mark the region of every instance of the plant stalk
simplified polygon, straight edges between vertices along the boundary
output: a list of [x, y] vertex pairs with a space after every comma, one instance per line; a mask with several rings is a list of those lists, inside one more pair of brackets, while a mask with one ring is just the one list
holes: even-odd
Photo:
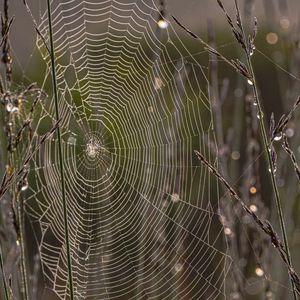
[[[58, 126], [57, 131], [58, 145], [59, 155], [60, 173], [61, 181], [62, 201], [63, 205], [64, 225], [65, 240], [66, 246], [67, 255], [68, 275], [70, 295], [70, 299], [73, 300], [74, 298], [73, 282], [72, 267], [72, 262], [70, 244], [69, 237], [68, 214], [65, 185], [65, 181], [63, 165], [62, 148], [61, 143], [61, 139], [60, 126]], [[60, 119], [59, 114], [58, 99], [57, 84], [55, 62], [55, 53], [53, 37], [52, 18], [51, 7], [50, 0], [47, 0], [48, 17], [49, 27], [50, 49], [52, 75], [53, 91], [55, 103], [55, 110], [57, 123]]]
[[23, 200], [21, 195], [18, 195], [19, 202], [18, 205], [18, 217], [20, 224], [20, 231], [19, 240], [17, 240], [18, 243], [20, 248], [21, 254], [21, 274], [22, 278], [23, 290], [22, 292], [24, 296], [24, 299], [27, 300], [29, 299], [28, 287], [27, 282], [26, 261], [25, 249], [24, 236], [24, 229], [23, 224], [24, 226], [23, 209]]
[[[264, 148], [266, 153], [269, 170], [268, 170], [270, 174], [272, 186], [275, 197], [277, 212], [278, 213], [280, 226], [283, 237], [283, 240], [288, 262], [290, 265], [292, 264], [287, 235], [286, 229], [284, 221], [283, 212], [279, 192], [276, 180], [275, 170], [273, 165], [266, 128], [264, 122], [261, 100], [260, 99], [255, 75], [250, 53], [249, 53], [248, 49], [245, 49], [246, 56], [248, 68], [251, 76], [253, 85], [252, 87], [255, 99], [257, 106], [259, 121], [260, 126], [262, 135]], [[235, 0], [236, 7], [239, 18], [241, 22], [241, 26], [240, 26], [244, 42], [247, 46], [247, 40], [238, 5], [237, 0]], [[293, 288], [293, 294], [294, 300], [298, 299], [296, 290], [294, 282], [291, 279], [292, 290]]]
[[[253, 87], [254, 95], [256, 99], [259, 118], [259, 122], [261, 129], [265, 151], [267, 154], [267, 158], [270, 175], [276, 203], [277, 211], [279, 217], [279, 221], [281, 230], [283, 236], [283, 240], [287, 256], [288, 261], [290, 265], [292, 264], [290, 251], [288, 241], [286, 228], [285, 226], [283, 212], [279, 192], [276, 180], [276, 177], [274, 167], [272, 161], [271, 153], [269, 149], [269, 145], [265, 126], [263, 118], [263, 114], [259, 98], [258, 93], [256, 82], [254, 75], [251, 59], [247, 58], [248, 66], [250, 70], [253, 80]], [[291, 283], [293, 290], [294, 300], [298, 299], [294, 283], [291, 279]]]
[[4, 298], [5, 300], [9, 300], [8, 288], [7, 285], [5, 275], [3, 263], [3, 258], [1, 244], [0, 246], [0, 267], [2, 274], [3, 283], [4, 291]]

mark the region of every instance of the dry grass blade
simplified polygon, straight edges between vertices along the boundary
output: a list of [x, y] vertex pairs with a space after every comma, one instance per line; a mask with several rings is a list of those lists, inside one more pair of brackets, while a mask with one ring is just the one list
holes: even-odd
[[282, 115], [276, 127], [274, 126], [273, 126], [274, 128], [271, 133], [271, 142], [272, 142], [277, 139], [276, 138], [280, 139], [281, 138], [286, 127], [289, 121], [291, 120], [292, 116], [292, 115], [299, 105], [300, 103], [300, 96], [299, 96], [296, 101], [289, 113], [286, 115]]
[[235, 28], [233, 20], [227, 12], [223, 4], [220, 0], [217, 0], [217, 1], [219, 5], [226, 17], [229, 25], [235, 38], [240, 45], [245, 49], [246, 49], [246, 44], [244, 39], [243, 36], [241, 24], [241, 20], [239, 15], [238, 13], [236, 17], [237, 19], [236, 21], [238, 29]]
[[245, 211], [254, 221], [269, 237], [273, 245], [277, 250], [282, 260], [285, 264], [287, 266], [288, 270], [291, 280], [294, 284], [299, 295], [300, 293], [300, 278], [298, 274], [294, 270], [288, 259], [286, 251], [276, 232], [272, 226], [269, 221], [260, 219], [260, 218], [256, 213], [249, 209], [242, 199], [241, 199], [237, 193], [226, 180], [213, 165], [209, 163], [201, 153], [195, 150], [195, 154], [202, 164], [206, 166], [210, 171], [226, 188], [231, 196], [239, 202]]
[[219, 58], [225, 62], [233, 68], [240, 74], [248, 80], [252, 81], [252, 77], [250, 73], [245, 65], [239, 61], [230, 60], [228, 59], [217, 50], [216, 49], [212, 47], [201, 38], [195, 34], [194, 33], [179, 22], [178, 19], [173, 16], [172, 17], [177, 24], [190, 35], [194, 38], [200, 41], [203, 46], [204, 44], [204, 49], [210, 53], [217, 56]]
[[9, 292], [5, 276], [3, 262], [3, 257], [1, 245], [0, 246], [0, 268], [2, 275], [1, 273], [3, 284], [4, 290], [4, 294], [5, 300], [9, 300], [10, 298], [9, 296]]
[[283, 135], [283, 148], [289, 156], [291, 160], [296, 174], [299, 181], [300, 181], [300, 168], [297, 162], [296, 157], [289, 144], [286, 135]]
[[0, 47], [2, 47], [5, 41], [8, 37], [9, 32], [12, 24], [14, 20], [14, 15], [10, 20], [6, 28], [5, 27], [5, 31], [3, 35], [2, 36], [1, 42], [0, 43]]
[[34, 27], [38, 35], [41, 39], [43, 41], [43, 45], [44, 44], [49, 55], [51, 55], [51, 51], [49, 46], [46, 41], [45, 37], [43, 35], [40, 31], [38, 27], [38, 25], [27, 2], [26, 0], [23, 0], [23, 4], [25, 5], [26, 9], [32, 20], [34, 25]]
[[60, 119], [51, 129], [51, 130], [41, 137], [41, 138], [37, 147], [32, 152], [27, 155], [23, 163], [21, 168], [16, 172], [12, 172], [12, 174], [9, 174], [5, 173], [2, 180], [0, 188], [0, 200], [6, 192], [12, 183], [17, 181], [20, 175], [22, 175], [25, 169], [26, 169], [26, 165], [28, 164], [35, 154], [49, 137], [51, 137], [58, 127], [60, 122]]
[[[269, 138], [266, 129], [263, 116], [264, 116], [263, 112], [262, 103], [259, 93], [254, 71], [252, 60], [252, 52], [248, 49], [254, 49], [254, 44], [248, 47], [244, 46], [247, 44], [247, 39], [243, 24], [239, 7], [237, 0], [235, 0], [236, 16], [238, 28], [243, 40], [242, 47], [245, 53], [246, 58], [247, 62], [247, 67], [252, 78], [251, 83], [254, 97], [256, 102], [259, 121], [260, 126], [262, 135], [263, 144], [265, 149], [266, 159], [268, 166], [271, 181], [275, 199], [278, 216], [281, 230], [285, 247], [286, 254], [286, 258], [288, 262], [288, 266], [292, 264], [286, 228], [283, 213], [282, 206], [275, 174], [276, 172], [276, 165], [274, 164], [274, 160], [276, 163], [276, 155], [275, 151], [269, 151]], [[295, 283], [290, 276], [291, 285], [293, 290], [293, 296], [294, 300], [296, 300], [297, 296]], [[217, 1], [221, 3], [221, 0]], [[256, 33], [252, 34], [256, 36]], [[256, 24], [257, 27], [257, 21]]]

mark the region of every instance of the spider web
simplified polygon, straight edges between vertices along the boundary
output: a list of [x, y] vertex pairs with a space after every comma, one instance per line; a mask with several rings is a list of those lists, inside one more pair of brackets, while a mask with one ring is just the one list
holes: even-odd
[[[213, 136], [210, 105], [207, 95], [207, 81], [204, 69], [192, 55], [171, 25], [162, 29], [157, 26], [161, 14], [155, 3], [150, 1], [66, 1], [52, 1], [53, 21], [61, 126], [70, 240], [75, 294], [75, 299], [210, 299], [225, 298], [225, 278], [232, 259], [227, 255], [223, 234], [223, 229], [218, 217], [218, 191], [212, 191], [211, 186], [217, 184], [205, 167], [201, 167], [194, 154], [196, 148], [214, 163], [210, 149]], [[34, 230], [42, 266], [44, 288], [52, 290], [61, 299], [69, 298], [68, 279], [57, 138], [46, 140], [34, 158], [25, 199], [26, 211]], [[54, 100], [49, 97], [36, 118], [36, 132], [43, 132], [48, 124], [55, 122]], [[38, 46], [48, 67], [45, 78], [45, 87], [51, 83], [50, 58], [43, 41], [38, 38]], [[47, 13], [43, 13], [39, 29], [47, 43], [49, 35]]]

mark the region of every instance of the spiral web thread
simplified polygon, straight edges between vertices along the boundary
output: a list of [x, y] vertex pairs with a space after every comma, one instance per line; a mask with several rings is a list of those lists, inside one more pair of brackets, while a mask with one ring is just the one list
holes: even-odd
[[[159, 10], [153, 1], [74, 1], [55, 0], [52, 4], [54, 39], [58, 85], [64, 165], [74, 284], [76, 299], [216, 299], [225, 298], [225, 278], [232, 259], [227, 255], [223, 234], [223, 229], [218, 217], [218, 191], [211, 191], [211, 184], [216, 185], [215, 179], [198, 162], [193, 150], [198, 149], [213, 163], [209, 148], [213, 139], [210, 105], [206, 95], [207, 83], [204, 69], [190, 53], [171, 25], [164, 29], [158, 28]], [[61, 299], [67, 299], [69, 294], [58, 157], [58, 142], [55, 138], [46, 141], [36, 155], [31, 170], [29, 189], [26, 193], [26, 212], [31, 222], [37, 242], [42, 265], [44, 291], [50, 289]], [[47, 124], [55, 121], [54, 100], [50, 99], [44, 103], [36, 122], [36, 132], [42, 132]], [[48, 67], [45, 83], [50, 82], [50, 58], [42, 40], [38, 38], [38, 46]], [[40, 32], [48, 41], [48, 22], [46, 13], [41, 17]]]

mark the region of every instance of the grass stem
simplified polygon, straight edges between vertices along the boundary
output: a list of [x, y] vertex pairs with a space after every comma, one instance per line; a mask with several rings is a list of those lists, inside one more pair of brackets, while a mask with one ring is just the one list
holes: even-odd
[[4, 290], [4, 298], [5, 300], [9, 300], [9, 297], [7, 284], [6, 282], [4, 269], [3, 262], [2, 249], [0, 244], [0, 267], [2, 275], [3, 284]]
[[24, 300], [28, 300], [29, 299], [28, 286], [27, 282], [28, 282], [27, 278], [26, 263], [25, 246], [24, 231], [24, 224], [23, 205], [23, 200], [21, 195], [19, 195], [18, 211], [18, 215], [20, 230], [19, 240], [18, 241], [21, 253], [21, 271], [22, 283], [23, 287], [22, 289], [22, 293], [24, 297]]
[[[58, 144], [59, 158], [60, 169], [61, 185], [62, 199], [63, 207], [65, 239], [67, 255], [68, 277], [69, 282], [70, 298], [72, 300], [74, 299], [73, 281], [72, 268], [72, 262], [70, 244], [69, 237], [68, 214], [65, 185], [65, 181], [63, 165], [62, 149], [61, 140], [60, 126], [58, 126], [57, 131]], [[53, 91], [55, 104], [55, 108], [56, 118], [58, 122], [60, 120], [58, 102], [57, 82], [56, 78], [55, 57], [55, 53], [53, 37], [52, 18], [51, 7], [50, 0], [47, 0], [48, 17], [49, 27], [50, 49], [51, 65], [52, 71]]]
[[[247, 48], [245, 51], [247, 62], [249, 72], [252, 78], [252, 87], [257, 107], [259, 123], [261, 130], [262, 135], [263, 143], [265, 150], [272, 186], [274, 192], [277, 210], [281, 231], [283, 236], [283, 240], [288, 261], [290, 265], [292, 264], [287, 235], [286, 229], [284, 221], [283, 212], [279, 192], [276, 180], [276, 177], [273, 162], [272, 164], [272, 159], [269, 145], [269, 141], [264, 121], [263, 114], [262, 105], [259, 94], [255, 75], [251, 56]], [[242, 18], [240, 14], [240, 10], [238, 5], [237, 0], [235, 0], [237, 15], [240, 21], [240, 25], [241, 31], [243, 38], [245, 44], [247, 44], [247, 40], [244, 28], [242, 21]], [[294, 282], [291, 279], [291, 283], [293, 291], [294, 300], [297, 300], [297, 294]]]

